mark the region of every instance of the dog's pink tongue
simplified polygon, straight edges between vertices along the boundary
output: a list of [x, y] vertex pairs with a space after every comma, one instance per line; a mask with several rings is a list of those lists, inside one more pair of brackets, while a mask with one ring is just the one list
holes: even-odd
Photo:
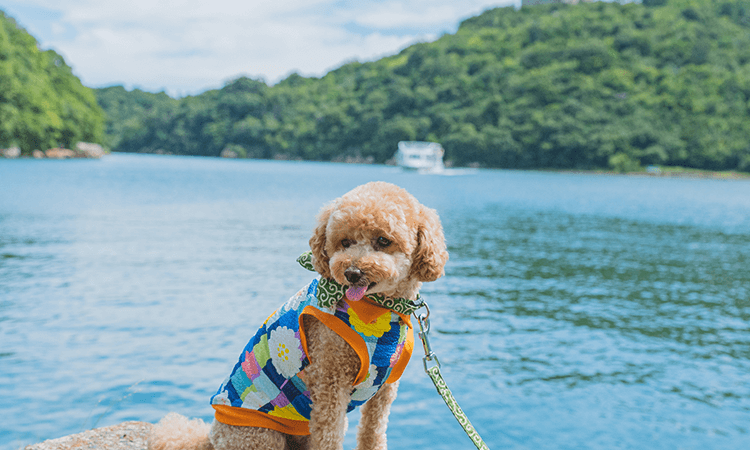
[[367, 290], [367, 286], [358, 287], [354, 286], [350, 286], [346, 291], [346, 297], [353, 301], [359, 301], [365, 294]]

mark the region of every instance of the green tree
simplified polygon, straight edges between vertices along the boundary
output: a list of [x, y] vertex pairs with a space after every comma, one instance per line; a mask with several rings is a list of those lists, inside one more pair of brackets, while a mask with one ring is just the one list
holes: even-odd
[[60, 55], [51, 50], [43, 51], [39, 49], [37, 41], [13, 20], [0, 11], [0, 148], [18, 144], [24, 154], [29, 154], [36, 149], [44, 150], [57, 146], [72, 147], [79, 141], [102, 143], [103, 136], [104, 113], [97, 104], [94, 93], [91, 89], [84, 87]]

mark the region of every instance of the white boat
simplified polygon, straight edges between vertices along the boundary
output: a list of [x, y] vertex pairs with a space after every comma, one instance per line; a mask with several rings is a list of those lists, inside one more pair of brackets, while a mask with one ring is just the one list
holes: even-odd
[[420, 172], [433, 173], [442, 172], [445, 168], [443, 161], [444, 151], [440, 144], [431, 142], [409, 141], [402, 141], [398, 143], [398, 149], [395, 156], [396, 162], [398, 166], [408, 170], [415, 170]]

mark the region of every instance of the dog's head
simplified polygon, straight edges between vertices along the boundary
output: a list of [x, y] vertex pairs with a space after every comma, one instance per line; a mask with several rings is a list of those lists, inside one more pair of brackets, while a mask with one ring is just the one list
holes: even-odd
[[435, 280], [444, 274], [444, 267], [448, 257], [441, 224], [435, 211], [422, 205], [406, 191], [392, 184], [381, 182], [371, 182], [356, 188], [324, 207], [318, 218], [318, 224], [310, 240], [315, 270], [324, 277], [335, 279], [339, 284], [367, 288], [367, 293], [379, 293], [387, 296], [414, 298], [422, 282]]

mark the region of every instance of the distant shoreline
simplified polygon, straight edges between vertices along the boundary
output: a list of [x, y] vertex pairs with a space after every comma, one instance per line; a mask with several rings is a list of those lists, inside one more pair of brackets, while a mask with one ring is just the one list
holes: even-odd
[[739, 172], [735, 171], [713, 171], [698, 169], [688, 169], [680, 167], [676, 168], [664, 167], [658, 172], [639, 171], [621, 172], [594, 169], [590, 170], [540, 169], [535, 171], [574, 174], [597, 175], [618, 175], [640, 177], [669, 178], [706, 179], [725, 180], [734, 180], [741, 181], [750, 180], [750, 173]]
[[[529, 168], [523, 169], [507, 168], [483, 167], [479, 165], [457, 166], [446, 164], [446, 168], [462, 170], [466, 169], [501, 170], [567, 174], [621, 176], [667, 178], [709, 179], [720, 180], [745, 181], [750, 180], [750, 173], [734, 171], [715, 171], [680, 167], [658, 166], [651, 167], [643, 170], [622, 172], [604, 169], [566, 169], [544, 168]], [[224, 156], [186, 155], [168, 153], [112, 152], [110, 154], [137, 155], [147, 155], [212, 158], [223, 159], [241, 159], [264, 161], [287, 161], [326, 162], [344, 164], [376, 165], [370, 160], [350, 158], [344, 160], [328, 161], [307, 160], [297, 159], [291, 160], [279, 158], [270, 159], [258, 158], [235, 158]], [[96, 156], [77, 155], [71, 158], [100, 158], [108, 153], [101, 152]], [[5, 159], [32, 159], [30, 155], [19, 155]], [[38, 155], [37, 158], [52, 159], [69, 159]], [[392, 163], [385, 163], [384, 166], [393, 167], [399, 167]], [[0, 154], [0, 159], [5, 155]]]

